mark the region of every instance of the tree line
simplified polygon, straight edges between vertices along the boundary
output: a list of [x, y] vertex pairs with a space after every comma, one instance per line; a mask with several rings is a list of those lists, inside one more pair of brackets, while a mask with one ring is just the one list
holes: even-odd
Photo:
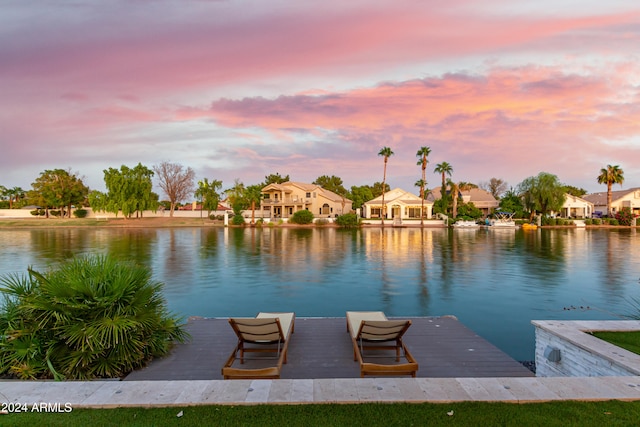
[[[80, 211], [82, 207], [90, 206], [96, 211], [110, 212], [125, 218], [141, 217], [145, 210], [168, 209], [171, 217], [179, 204], [194, 197], [208, 216], [217, 209], [224, 196], [237, 217], [244, 210], [252, 210], [252, 223], [255, 216], [255, 209], [260, 206], [262, 188], [270, 184], [290, 181], [289, 175], [282, 176], [279, 172], [266, 175], [263, 182], [247, 186], [237, 178], [229, 189], [222, 190], [223, 181], [213, 178], [204, 178], [196, 182], [194, 170], [177, 163], [163, 162], [150, 168], [139, 163], [133, 168], [123, 165], [119, 169], [111, 168], [103, 170], [106, 192], [90, 191], [78, 174], [64, 169], [44, 170], [31, 185], [31, 189], [26, 191], [19, 187], [7, 188], [0, 184], [0, 207], [10, 209], [30, 205], [41, 207], [42, 212], [47, 218], [53, 211], [55, 216], [71, 217], [73, 208]], [[493, 177], [488, 181], [477, 184], [452, 180], [453, 166], [447, 162], [441, 162], [434, 167], [433, 172], [441, 177], [440, 198], [435, 201], [432, 211], [454, 217], [463, 216], [478, 217], [480, 211], [471, 203], [463, 203], [462, 192], [474, 188], [481, 188], [492, 194], [500, 203], [499, 209], [515, 213], [516, 217], [559, 211], [564, 202], [565, 193], [580, 197], [586, 194], [586, 190], [561, 183], [557, 176], [546, 172], [525, 179], [515, 187], [511, 187], [502, 179]], [[352, 201], [354, 210], [360, 208], [364, 203], [382, 195], [383, 215], [383, 226], [386, 206], [384, 196], [391, 189], [387, 183], [387, 166], [394, 153], [390, 147], [382, 147], [378, 153], [383, 159], [382, 181], [367, 185], [345, 187], [343, 180], [338, 176], [321, 175], [312, 183]], [[596, 178], [598, 183], [607, 185], [608, 215], [610, 212], [612, 185], [624, 183], [624, 172], [618, 165], [607, 165]], [[416, 153], [417, 163], [420, 169], [420, 178], [414, 183], [419, 190], [420, 198], [424, 201], [428, 194], [426, 172], [431, 150], [429, 146], [421, 146]], [[168, 199], [162, 200], [153, 190], [153, 179]]]

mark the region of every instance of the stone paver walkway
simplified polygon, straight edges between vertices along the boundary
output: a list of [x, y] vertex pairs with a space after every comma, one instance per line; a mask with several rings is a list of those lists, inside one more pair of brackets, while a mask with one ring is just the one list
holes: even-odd
[[150, 407], [181, 406], [223, 404], [228, 405], [331, 403], [398, 402], [430, 402], [441, 403], [467, 401], [479, 401], [525, 403], [559, 400], [640, 400], [640, 376], [628, 377], [544, 378], [521, 377], [501, 378], [363, 378], [320, 379], [241, 380], [139, 381], [41, 382], [8, 380], [0, 382], [0, 401], [30, 405], [43, 403], [52, 404], [70, 404], [72, 408], [101, 408], [135, 406]]

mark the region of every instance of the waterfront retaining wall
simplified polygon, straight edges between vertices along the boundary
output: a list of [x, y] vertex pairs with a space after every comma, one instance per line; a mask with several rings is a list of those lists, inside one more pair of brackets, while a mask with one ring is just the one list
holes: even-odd
[[635, 376], [640, 375], [640, 356], [595, 337], [587, 332], [600, 331], [627, 331], [640, 330], [640, 321], [531, 321], [535, 327], [536, 345], [535, 349], [536, 377], [582, 377], [605, 376]]

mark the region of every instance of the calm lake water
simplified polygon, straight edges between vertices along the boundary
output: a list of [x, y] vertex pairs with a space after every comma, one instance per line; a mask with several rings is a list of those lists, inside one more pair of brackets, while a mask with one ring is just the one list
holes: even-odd
[[640, 299], [640, 244], [635, 230], [495, 230], [399, 229], [388, 227], [383, 230], [370, 228], [351, 231], [331, 229], [235, 229], [213, 228], [139, 229], [35, 229], [1, 230], [0, 274], [25, 272], [29, 264], [40, 270], [77, 254], [108, 253], [149, 266], [155, 278], [165, 283], [164, 291], [170, 309], [185, 316], [221, 317], [254, 315], [259, 311], [295, 311], [298, 317], [343, 317], [346, 310], [382, 310], [389, 316], [426, 316], [455, 315], [461, 322], [517, 360], [533, 360], [535, 341], [531, 319], [612, 319], [632, 311], [631, 299]]

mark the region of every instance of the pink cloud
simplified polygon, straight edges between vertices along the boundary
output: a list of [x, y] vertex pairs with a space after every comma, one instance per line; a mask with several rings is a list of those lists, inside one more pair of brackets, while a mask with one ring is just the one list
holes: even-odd
[[[403, 0], [373, 3], [368, 1], [276, 2], [115, 2], [65, 4], [44, 14], [25, 2], [4, 5], [0, 20], [4, 36], [0, 42], [0, 168], [17, 176], [30, 166], [37, 172], [45, 162], [61, 168], [78, 161], [94, 170], [126, 163], [155, 162], [158, 155], [198, 162], [205, 171], [212, 164], [234, 177], [246, 172], [249, 180], [286, 167], [302, 179], [325, 173], [347, 173], [360, 183], [372, 180], [363, 170], [380, 170], [375, 151], [382, 145], [394, 146], [397, 175], [411, 183], [415, 146], [433, 145], [433, 162], [456, 159], [458, 172], [487, 179], [487, 164], [500, 158], [506, 173], [515, 177], [539, 172], [542, 166], [560, 174], [577, 155], [587, 160], [586, 170], [607, 162], [637, 162], [638, 109], [637, 66], [631, 57], [640, 42], [639, 9], [635, 5], [564, 11], [558, 3], [552, 16], [545, 2], [518, 13], [512, 1], [481, 3], [465, 0], [442, 2]], [[516, 166], [526, 150], [536, 156], [524, 166]], [[324, 168], [322, 172], [310, 171], [309, 164]]]
[[[640, 152], [632, 148], [611, 150], [605, 142], [629, 139], [640, 134], [637, 104], [628, 103], [628, 95], [619, 100], [619, 93], [640, 95], [632, 80], [634, 73], [628, 74], [626, 82], [619, 74], [612, 80], [608, 74], [592, 75], [565, 74], [558, 68], [528, 66], [514, 69], [496, 68], [484, 76], [452, 74], [437, 78], [415, 80], [332, 94], [282, 96], [274, 99], [256, 98], [217, 101], [212, 104], [211, 114], [218, 124], [232, 128], [259, 127], [279, 135], [294, 127], [298, 133], [324, 131], [323, 137], [342, 147], [356, 146], [369, 151], [371, 163], [376, 146], [391, 145], [403, 156], [401, 171], [412, 166], [412, 153], [421, 145], [430, 145], [440, 160], [473, 164], [473, 159], [489, 162], [499, 157], [505, 169], [522, 163], [523, 155], [538, 157], [527, 161], [535, 168], [526, 173], [532, 175], [548, 167], [552, 173], [561, 174], [579, 156], [577, 150], [590, 150], [629, 161], [633, 159], [640, 160]], [[487, 172], [473, 166], [467, 170], [472, 176]], [[619, 157], [623, 151], [630, 157]]]

